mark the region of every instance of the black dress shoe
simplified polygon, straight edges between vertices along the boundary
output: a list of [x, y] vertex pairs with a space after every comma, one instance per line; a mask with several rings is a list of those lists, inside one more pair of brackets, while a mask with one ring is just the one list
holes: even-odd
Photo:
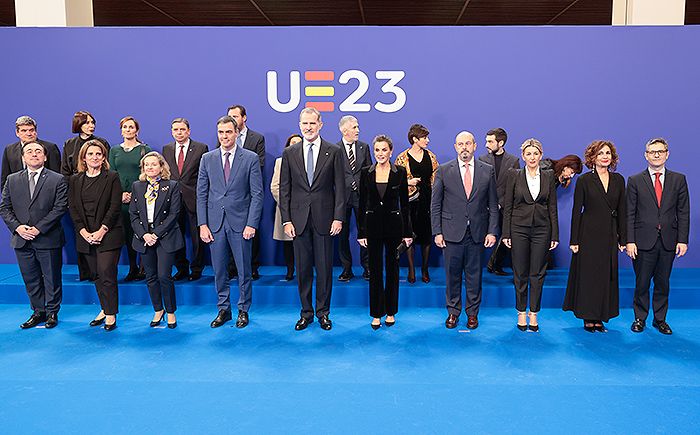
[[45, 328], [50, 329], [56, 327], [58, 323], [58, 318], [57, 313], [49, 313], [46, 320], [45, 324]]
[[293, 280], [294, 276], [294, 272], [292, 271], [287, 271], [287, 275], [286, 273], [285, 278], [286, 281], [290, 281]]
[[300, 331], [305, 329], [314, 321], [313, 318], [309, 319], [302, 317], [296, 322], [295, 326], [295, 330]]
[[129, 271], [127, 275], [125, 276], [124, 281], [125, 282], [131, 282], [136, 280], [138, 275], [138, 271]]
[[173, 276], [173, 280], [176, 281], [180, 281], [185, 279], [188, 278], [189, 274], [188, 271], [184, 270], [178, 270]]
[[28, 320], [21, 324], [20, 327], [22, 329], [27, 329], [32, 328], [36, 326], [41, 323], [45, 322], [47, 320], [46, 315], [46, 314], [42, 312], [43, 313], [33, 313]]
[[243, 311], [239, 310], [235, 326], [240, 329], [241, 328], [243, 328], [247, 326], [249, 322], [249, 318], [248, 313]]
[[211, 322], [210, 326], [213, 328], [217, 328], [223, 325], [227, 322], [231, 320], [232, 320], [232, 316], [231, 311], [221, 310], [218, 313], [217, 317]]
[[447, 329], [453, 329], [457, 327], [458, 321], [459, 316], [453, 314], [449, 314], [445, 322], [445, 325]]
[[117, 324], [115, 319], [115, 322], [111, 324], [104, 323], [104, 330], [107, 331], [112, 331], [116, 329], [117, 328]]
[[188, 277], [188, 281], [195, 281], [200, 279], [202, 275], [201, 272], [192, 272]]
[[645, 328], [645, 321], [641, 319], [635, 319], [631, 326], [631, 331], [637, 333], [638, 333], [642, 332]]
[[332, 329], [332, 322], [329, 318], [328, 315], [324, 315], [319, 318], [319, 322], [322, 329], [327, 331]]
[[362, 278], [368, 281], [370, 278], [370, 274], [368, 269], [366, 269], [363, 271]]
[[150, 327], [156, 327], [160, 325], [160, 324], [163, 320], [165, 315], [165, 311], [163, 311], [160, 317], [157, 321], [151, 321], [150, 323]]
[[427, 283], [429, 283], [431, 281], [430, 277], [427, 273], [422, 275], [422, 282]]
[[93, 320], [89, 322], [89, 326], [93, 327], [96, 326], [102, 325], [105, 322], [106, 316], [103, 317], [99, 319], [93, 319]]
[[344, 271], [339, 275], [338, 280], [338, 281], [343, 282], [347, 282], [351, 280], [354, 276], [354, 274], [350, 271]]
[[488, 272], [499, 276], [505, 276], [510, 275], [504, 271], [500, 268], [496, 268], [489, 266], [488, 265], [487, 270]]
[[253, 270], [251, 276], [252, 280], [258, 280], [260, 279], [260, 275], [258, 270]]
[[140, 281], [145, 280], [146, 276], [145, 272], [141, 271], [137, 273], [134, 279], [136, 281]]
[[672, 334], [672, 330], [668, 324], [664, 321], [658, 321], [658, 323], [655, 319], [652, 323], [652, 326], [658, 330], [661, 333], [665, 335], [670, 335]]
[[411, 274], [409, 273], [407, 277], [407, 282], [412, 284], [416, 282], [415, 274]]
[[472, 329], [472, 330], [477, 328], [479, 324], [477, 316], [468, 316], [467, 327], [468, 329]]

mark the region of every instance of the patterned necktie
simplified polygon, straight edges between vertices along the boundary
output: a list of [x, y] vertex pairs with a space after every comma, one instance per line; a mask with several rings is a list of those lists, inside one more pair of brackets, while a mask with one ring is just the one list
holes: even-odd
[[148, 204], [153, 204], [156, 200], [158, 195], [159, 185], [161, 179], [160, 175], [154, 179], [147, 178], [148, 185], [147, 190], [144, 196]]
[[29, 175], [29, 187], [30, 199], [33, 198], [34, 192], [35, 192], [36, 182], [35, 178], [37, 174], [36, 172], [30, 172]]
[[181, 174], [183, 169], [185, 156], [184, 153], [184, 145], [179, 145], [180, 148], [177, 160], [178, 173]]
[[[349, 143], [348, 148], [348, 154], [349, 164], [352, 172], [354, 173], [356, 169], [356, 161], [352, 146], [354, 145]], [[351, 184], [351, 187], [353, 191], [357, 190], [356, 181], [355, 183], [354, 178]]]
[[656, 196], [657, 202], [657, 203], [659, 207], [661, 206], [662, 192], [662, 186], [660, 180], [661, 173], [656, 171], [655, 176], [654, 188]]
[[313, 148], [313, 143], [309, 143], [309, 148], [308, 148], [306, 168], [307, 172], [307, 177], [309, 185], [310, 186], [312, 185], [314, 174]]
[[231, 169], [230, 159], [229, 158], [231, 153], [229, 152], [225, 152], [224, 155], [225, 159], [224, 170], [225, 183], [228, 183], [230, 175]]
[[467, 199], [469, 199], [472, 189], [472, 182], [470, 172], [469, 164], [465, 163], [465, 168], [463, 184]]

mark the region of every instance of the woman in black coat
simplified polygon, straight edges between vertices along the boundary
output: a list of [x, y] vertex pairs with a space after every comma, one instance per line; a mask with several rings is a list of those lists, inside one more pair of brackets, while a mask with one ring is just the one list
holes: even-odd
[[613, 172], [619, 160], [615, 147], [611, 142], [598, 140], [587, 146], [585, 153], [585, 163], [592, 171], [580, 176], [576, 184], [572, 214], [570, 248], [573, 252], [563, 310], [574, 312], [575, 316], [584, 320], [584, 329], [589, 332], [606, 331], [603, 323], [619, 315], [618, 255], [624, 248], [626, 240], [625, 209], [625, 182], [623, 176]]
[[116, 328], [116, 316], [118, 309], [117, 267], [124, 236], [120, 215], [122, 191], [118, 173], [109, 170], [106, 147], [98, 140], [91, 140], [82, 145], [78, 155], [78, 173], [69, 178], [69, 208], [76, 234], [76, 248], [78, 252], [85, 255], [91, 274], [96, 277], [95, 284], [102, 309], [96, 318], [90, 322], [90, 326], [97, 326], [104, 323], [104, 329], [110, 331]]
[[[539, 166], [543, 151], [541, 142], [535, 139], [528, 139], [521, 145], [521, 152], [525, 167], [521, 169], [511, 169], [507, 175], [503, 214], [503, 243], [512, 250], [512, 262], [516, 295], [516, 308], [518, 312], [517, 327], [522, 331], [529, 329], [533, 331], [539, 331], [537, 317], [541, 303], [542, 289], [546, 273], [548, 251], [556, 248], [558, 244], [558, 219], [555, 174], [550, 170], [541, 170]], [[527, 314], [528, 298], [528, 284], [530, 312]]]
[[[380, 328], [382, 316], [386, 315], [385, 324], [391, 327], [395, 322], [395, 315], [398, 310], [398, 300], [399, 270], [397, 248], [402, 242], [408, 247], [413, 241], [409, 207], [407, 175], [405, 169], [390, 163], [393, 147], [391, 139], [384, 135], [379, 135], [372, 141], [376, 163], [362, 169], [359, 188], [360, 198], [358, 220], [358, 243], [368, 249], [369, 270], [370, 274], [369, 284], [370, 314], [373, 318], [371, 325], [374, 330]], [[386, 284], [383, 283], [382, 263], [386, 269]]]
[[133, 183], [129, 214], [133, 231], [132, 248], [141, 254], [149, 293], [155, 313], [150, 325], [152, 327], [158, 326], [162, 321], [166, 311], [168, 315], [167, 322], [168, 328], [172, 329], [177, 326], [175, 314], [176, 308], [176, 300], [172, 272], [176, 252], [184, 246], [184, 240], [178, 224], [178, 217], [181, 205], [181, 196], [177, 182], [170, 180], [170, 168], [162, 155], [157, 152], [149, 152], [140, 161], [141, 174], [138, 181]]

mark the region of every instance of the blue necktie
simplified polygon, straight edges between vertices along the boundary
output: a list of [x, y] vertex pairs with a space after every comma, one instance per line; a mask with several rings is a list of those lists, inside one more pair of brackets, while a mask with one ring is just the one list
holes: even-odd
[[313, 181], [314, 173], [313, 149], [313, 143], [309, 143], [309, 147], [308, 152], [306, 168], [307, 172], [307, 177], [309, 185], [311, 186]]

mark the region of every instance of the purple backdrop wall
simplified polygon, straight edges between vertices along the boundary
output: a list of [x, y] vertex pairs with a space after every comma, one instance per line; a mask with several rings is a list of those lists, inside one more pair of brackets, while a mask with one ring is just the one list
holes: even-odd
[[[571, 153], [581, 154], [586, 144], [599, 137], [615, 141], [622, 159], [617, 171], [627, 176], [644, 169], [643, 145], [650, 137], [665, 136], [672, 146], [668, 167], [687, 174], [692, 197], [700, 177], [692, 166], [697, 155], [695, 140], [699, 137], [700, 59], [693, 55], [700, 39], [700, 27], [491, 27], [435, 28], [431, 27], [199, 28], [0, 29], [0, 50], [5, 60], [0, 76], [0, 145], [15, 142], [14, 119], [26, 113], [39, 122], [39, 137], [60, 144], [69, 137], [72, 114], [77, 110], [90, 110], [97, 119], [97, 134], [116, 144], [120, 142], [118, 120], [127, 114], [135, 116], [141, 124], [140, 138], [158, 150], [171, 139], [169, 129], [172, 118], [182, 116], [190, 119], [193, 139], [215, 144], [215, 120], [234, 102], [247, 106], [249, 127], [265, 134], [267, 142], [266, 189], [285, 137], [298, 130], [297, 114], [307, 100], [335, 102], [335, 111], [324, 114], [322, 136], [334, 142], [340, 138], [336, 123], [344, 113], [339, 106], [358, 86], [358, 79], [342, 85], [341, 73], [357, 69], [368, 77], [368, 89], [358, 101], [372, 104], [370, 112], [352, 112], [360, 121], [362, 139], [369, 142], [376, 133], [387, 133], [395, 140], [396, 153], [407, 146], [407, 126], [418, 121], [431, 129], [430, 146], [442, 163], [454, 157], [454, 135], [464, 129], [474, 132], [482, 154], [485, 131], [500, 125], [509, 132], [508, 150], [515, 153], [523, 140], [534, 136], [544, 143], [545, 156], [556, 157]], [[266, 72], [278, 71], [280, 103], [290, 100], [290, 71], [301, 72], [301, 100], [298, 107], [284, 114], [273, 109], [268, 102]], [[406, 104], [391, 114], [375, 109], [375, 102], [392, 103], [396, 97], [380, 89], [388, 80], [376, 79], [376, 71], [404, 71], [406, 76], [397, 84], [406, 93]], [[556, 251], [556, 264], [569, 265], [568, 240], [573, 188], [560, 193], [560, 221], [563, 246]], [[271, 236], [275, 205], [268, 190], [261, 229], [263, 236], [263, 264], [281, 261]], [[678, 267], [700, 267], [695, 234], [692, 230], [689, 255], [676, 263]], [[334, 97], [304, 97], [304, 87], [315, 84], [334, 87]], [[0, 230], [0, 262], [16, 262], [8, 242], [8, 230]], [[305, 80], [304, 71], [334, 71], [333, 82], [315, 83]], [[693, 230], [698, 222], [697, 204], [691, 201]], [[70, 245], [66, 250], [66, 261], [75, 260]]]

